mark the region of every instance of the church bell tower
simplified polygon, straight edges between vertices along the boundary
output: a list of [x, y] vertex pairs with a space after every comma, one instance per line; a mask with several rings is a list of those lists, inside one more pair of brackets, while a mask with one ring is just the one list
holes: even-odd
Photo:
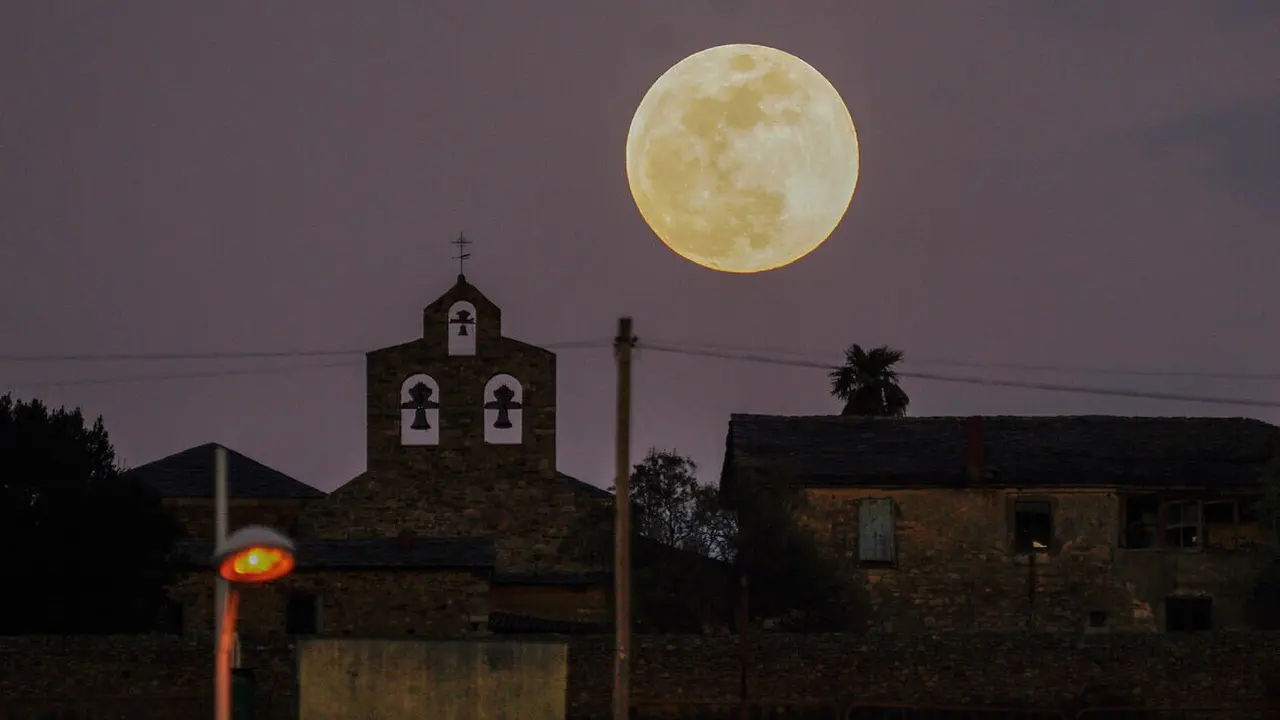
[[458, 238], [460, 269], [455, 285], [424, 309], [421, 337], [402, 344], [367, 353], [368, 463], [371, 472], [426, 474], [434, 481], [463, 482], [470, 474], [485, 473], [555, 475], [555, 353], [502, 335], [500, 308], [470, 283], [463, 273], [469, 240]]

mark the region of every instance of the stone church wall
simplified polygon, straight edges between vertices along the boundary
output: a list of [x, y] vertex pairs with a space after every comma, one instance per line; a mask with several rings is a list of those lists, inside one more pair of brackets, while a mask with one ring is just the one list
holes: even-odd
[[476, 474], [464, 483], [450, 477], [435, 481], [429, 476], [405, 474], [402, 470], [368, 473], [308, 508], [300, 524], [305, 536], [335, 538], [392, 537], [406, 531], [421, 537], [495, 537], [498, 568], [502, 572], [565, 572], [602, 570], [603, 554], [589, 551], [592, 544], [612, 545], [612, 522], [603, 500], [578, 491], [571, 480], [537, 474], [514, 476], [494, 470], [492, 474]]
[[[264, 525], [279, 529], [289, 535], [296, 535], [298, 517], [307, 503], [316, 500], [254, 500], [236, 498], [228, 502], [228, 528], [232, 530], [250, 525]], [[214, 535], [214, 523], [215, 507], [213, 499], [169, 499], [164, 502], [165, 509], [183, 525], [188, 539], [212, 539]]]
[[562, 476], [556, 470], [556, 364], [553, 352], [501, 335], [501, 310], [461, 277], [456, 285], [424, 310], [422, 337], [367, 354], [367, 393], [368, 471], [306, 508], [298, 522], [299, 536], [330, 538], [391, 537], [407, 532], [422, 537], [494, 537], [499, 573], [559, 573], [603, 570], [601, 556], [584, 548], [611, 540], [611, 520], [601, 510], [608, 497], [583, 491], [582, 484]]

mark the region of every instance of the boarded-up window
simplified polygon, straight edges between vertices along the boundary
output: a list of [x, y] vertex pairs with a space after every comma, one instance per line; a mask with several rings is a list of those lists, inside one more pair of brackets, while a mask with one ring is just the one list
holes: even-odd
[[891, 563], [895, 561], [895, 530], [894, 507], [892, 499], [863, 499], [859, 505], [859, 561]]

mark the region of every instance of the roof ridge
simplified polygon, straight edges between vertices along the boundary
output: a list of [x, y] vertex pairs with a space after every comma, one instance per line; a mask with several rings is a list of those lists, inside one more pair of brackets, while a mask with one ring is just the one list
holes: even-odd
[[1244, 422], [1275, 427], [1279, 426], [1259, 418], [1244, 416], [1153, 415], [1074, 414], [1042, 415], [995, 414], [917, 415], [902, 417], [861, 416], [832, 414], [817, 414], [795, 415], [748, 413], [731, 413], [731, 422], [736, 419], [792, 420], [826, 420], [846, 422], [887, 422], [908, 423], [916, 421], [965, 420], [975, 417], [986, 419], [1002, 419], [1036, 421], [1063, 420], [1158, 421], [1235, 422]]
[[166, 497], [212, 497], [215, 461], [212, 450], [221, 447], [227, 450], [229, 490], [232, 497], [276, 498], [280, 499], [321, 498], [328, 495], [314, 486], [221, 443], [205, 442], [129, 469], [126, 473], [154, 485]]
[[[975, 462], [982, 464], [983, 483], [989, 486], [1054, 486], [1253, 487], [1260, 481], [1261, 466], [1280, 452], [1280, 427], [1256, 418], [1088, 415], [983, 416], [980, 425], [969, 425], [965, 416], [897, 418], [865, 418], [841, 416], [734, 416], [729, 428], [724, 467], [731, 485], [737, 469], [752, 468], [790, 474], [819, 486], [896, 486], [937, 487], [963, 485]], [[981, 456], [973, 454], [975, 438], [981, 442]]]

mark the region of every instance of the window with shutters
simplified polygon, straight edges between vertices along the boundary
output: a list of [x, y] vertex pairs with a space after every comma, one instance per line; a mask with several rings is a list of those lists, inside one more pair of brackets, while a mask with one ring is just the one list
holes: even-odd
[[893, 564], [896, 559], [894, 503], [892, 499], [884, 498], [868, 499], [859, 501], [859, 522], [858, 553], [859, 561], [864, 564], [881, 565]]

